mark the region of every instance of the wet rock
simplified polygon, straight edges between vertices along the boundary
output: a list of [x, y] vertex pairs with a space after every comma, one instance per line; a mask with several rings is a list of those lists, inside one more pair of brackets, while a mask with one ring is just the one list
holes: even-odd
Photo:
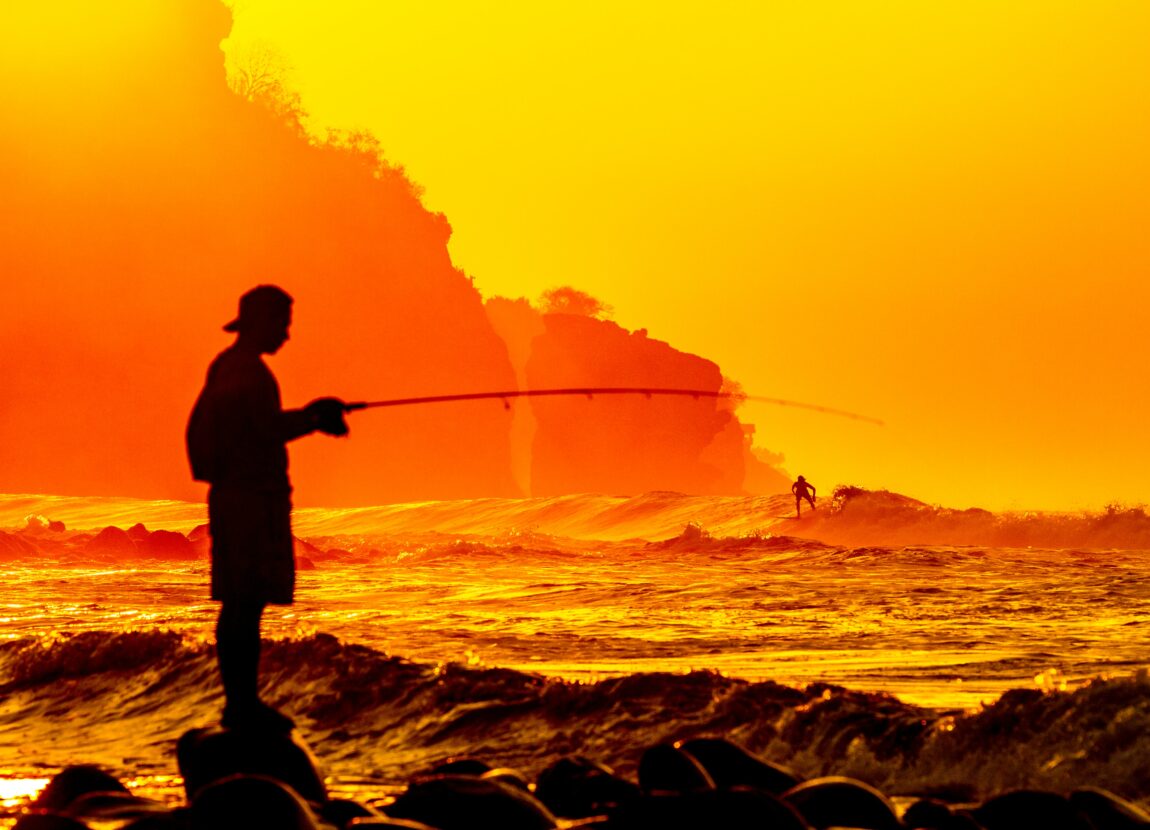
[[74, 801], [82, 796], [94, 793], [112, 793], [129, 794], [127, 787], [111, 774], [96, 766], [90, 765], [74, 765], [66, 768], [52, 778], [48, 785], [41, 791], [31, 805], [34, 809], [58, 812], [64, 810]]
[[564, 757], [546, 768], [538, 775], [535, 795], [555, 814], [568, 818], [583, 818], [603, 814], [614, 808], [637, 800], [642, 795], [637, 785], [618, 776], [607, 766], [581, 756]]
[[1078, 812], [1088, 818], [1097, 830], [1131, 830], [1150, 827], [1150, 815], [1139, 807], [1104, 789], [1093, 787], [1087, 787], [1076, 790], [1070, 794], [1069, 801]]
[[520, 771], [508, 767], [492, 768], [480, 776], [481, 779], [495, 780], [507, 785], [521, 790], [524, 792], [530, 792], [530, 786], [526, 777]]
[[0, 531], [0, 557], [9, 558], [18, 558], [35, 555], [38, 551], [36, 545], [24, 538], [19, 534]]
[[439, 830], [431, 826], [415, 820], [390, 817], [374, 817], [370, 818], [358, 818], [353, 820], [349, 827], [358, 829], [359, 828], [393, 828], [393, 830]]
[[450, 758], [445, 761], [434, 766], [423, 775], [428, 777], [444, 775], [467, 775], [479, 777], [493, 768], [489, 764], [479, 759], [468, 757], [460, 757], [458, 758]]
[[646, 796], [611, 813], [610, 830], [709, 830], [721, 828], [727, 830], [810, 830], [809, 825], [792, 806], [766, 792], [749, 788], [737, 788], [730, 790], [716, 790]]
[[137, 555], [137, 548], [135, 543], [126, 531], [114, 526], [109, 526], [102, 530], [85, 545], [85, 552], [129, 556]]
[[715, 789], [715, 783], [700, 763], [687, 753], [669, 744], [660, 744], [648, 748], [643, 754], [639, 762], [638, 776], [640, 789], [646, 794], [661, 792], [688, 792]]
[[558, 826], [556, 819], [544, 805], [529, 794], [496, 780], [458, 775], [432, 777], [413, 783], [386, 811], [388, 816], [416, 820], [443, 830], [473, 830], [480, 827], [500, 828], [504, 830], [551, 830]]
[[782, 798], [797, 809], [807, 821], [816, 828], [837, 826], [875, 830], [902, 830], [902, 825], [892, 804], [883, 793], [863, 782], [848, 778], [833, 776], [813, 779], [800, 784], [783, 794]]
[[20, 818], [13, 827], [13, 830], [91, 830], [87, 825], [77, 820], [63, 816], [51, 814], [29, 814]]
[[147, 556], [156, 558], [185, 560], [195, 558], [195, 551], [190, 541], [182, 534], [164, 530], [156, 530], [146, 535], [139, 544], [139, 551]]
[[340, 798], [333, 798], [323, 805], [320, 811], [320, 818], [339, 828], [345, 827], [351, 823], [353, 819], [370, 818], [381, 818], [382, 814], [376, 810], [353, 800]]
[[745, 786], [761, 789], [776, 795], [780, 795], [800, 783], [798, 776], [788, 769], [760, 758], [727, 739], [719, 738], [697, 738], [677, 743], [676, 746], [697, 760], [708, 773], [718, 788]]
[[232, 730], [220, 728], [197, 728], [184, 733], [177, 743], [177, 760], [189, 800], [194, 800], [196, 793], [212, 783], [233, 775], [267, 776], [283, 782], [303, 798], [321, 804], [327, 801], [326, 789], [315, 758], [304, 741], [294, 732], [289, 734], [257, 731]]
[[133, 795], [127, 792], [96, 792], [86, 793], [74, 799], [64, 811], [68, 815], [85, 821], [100, 820], [127, 820], [159, 815], [165, 816], [171, 812], [167, 806], [157, 801]]
[[1018, 828], [1032, 827], [1047, 830], [1092, 830], [1090, 823], [1076, 813], [1069, 800], [1057, 793], [1039, 790], [1020, 789], [992, 797], [970, 812], [974, 819], [987, 830], [1014, 830]]
[[318, 830], [319, 826], [315, 816], [302, 798], [287, 785], [272, 777], [260, 775], [234, 775], [213, 782], [203, 787], [191, 803], [191, 830], [251, 830], [255, 828], [267, 828], [277, 830]]

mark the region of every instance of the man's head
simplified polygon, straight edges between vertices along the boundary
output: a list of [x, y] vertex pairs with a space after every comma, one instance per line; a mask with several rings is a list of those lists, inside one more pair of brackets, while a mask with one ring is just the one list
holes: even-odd
[[289, 328], [291, 323], [292, 297], [279, 287], [272, 285], [260, 285], [248, 291], [240, 298], [238, 317], [224, 326], [224, 330], [239, 333], [239, 342], [250, 345], [261, 353], [274, 354], [289, 338]]

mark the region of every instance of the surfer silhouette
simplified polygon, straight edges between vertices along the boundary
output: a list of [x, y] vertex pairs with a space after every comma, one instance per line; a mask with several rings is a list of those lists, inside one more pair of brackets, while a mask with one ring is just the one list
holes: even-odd
[[262, 357], [275, 353], [288, 341], [293, 299], [277, 286], [260, 285], [241, 296], [238, 317], [223, 328], [238, 335], [234, 343], [215, 358], [190, 416], [185, 437], [194, 479], [209, 482], [208, 504], [211, 545], [211, 598], [221, 603], [216, 633], [218, 665], [226, 699], [221, 723], [224, 727], [289, 731], [294, 725], [290, 719], [259, 699], [260, 621], [267, 604], [291, 605], [294, 598], [295, 569], [291, 523], [291, 489], [286, 443], [317, 431], [333, 435], [347, 435], [343, 401], [335, 398], [317, 399], [301, 409], [283, 410], [277, 381]]
[[804, 476], [799, 475], [796, 481], [792, 484], [791, 491], [795, 496], [796, 512], [797, 518], [801, 518], [801, 503], [804, 498], [808, 501], [812, 510], [815, 509], [815, 505], [816, 487], [805, 480]]

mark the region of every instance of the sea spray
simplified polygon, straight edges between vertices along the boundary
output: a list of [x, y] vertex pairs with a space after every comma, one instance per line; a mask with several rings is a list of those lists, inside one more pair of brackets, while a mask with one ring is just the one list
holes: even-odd
[[[723, 735], [806, 776], [841, 774], [859, 778], [893, 794], [946, 792], [981, 797], [1005, 788], [1027, 786], [1060, 790], [1095, 784], [1135, 799], [1150, 797], [1150, 749], [1142, 738], [1150, 726], [1150, 680], [1146, 675], [1093, 682], [1073, 691], [1017, 690], [974, 712], [944, 711], [909, 705], [889, 695], [862, 693], [823, 683], [798, 689], [770, 682], [752, 683], [710, 672], [638, 674], [578, 684], [506, 669], [414, 662], [322, 635], [266, 643], [264, 695], [291, 714], [331, 774], [396, 784], [448, 756], [470, 755], [534, 775], [561, 755], [585, 754], [633, 777], [641, 750], [655, 743]], [[84, 761], [102, 763], [123, 774], [170, 769], [172, 744], [184, 728], [214, 722], [220, 700], [214, 687], [212, 647], [168, 632], [83, 633], [42, 642], [21, 639], [0, 649], [6, 768], [28, 772]]]
[[[335, 511], [297, 510], [299, 588], [295, 605], [265, 614], [264, 694], [293, 714], [336, 778], [384, 790], [446, 755], [476, 754], [532, 772], [560, 754], [582, 753], [632, 773], [643, 747], [662, 741], [719, 733], [807, 775], [845, 772], [892, 792], [933, 791], [984, 794], [1004, 787], [1097, 784], [1133, 798], [1147, 798], [1146, 759], [1138, 738], [1147, 728], [1144, 636], [1150, 597], [1150, 553], [1141, 545], [1148, 521], [1136, 507], [1078, 516], [947, 511], [893, 494], [857, 492], [795, 520], [789, 498], [695, 497], [661, 491], [631, 498], [589, 495], [536, 499], [486, 499]], [[202, 507], [175, 503], [0, 496], [0, 763], [31, 778], [68, 763], [94, 761], [151, 781], [172, 775], [171, 744], [183, 730], [217, 721], [222, 703], [211, 641], [217, 606], [209, 601]], [[121, 525], [117, 546], [92, 544], [109, 524]], [[190, 551], [155, 530], [187, 533]]]
[[[611, 542], [641, 539], [651, 541], [677, 537], [692, 524], [714, 537], [791, 536], [839, 545], [950, 545], [1095, 550], [1150, 550], [1150, 517], [1143, 506], [1111, 504], [1099, 511], [1065, 512], [1022, 511], [994, 513], [977, 507], [957, 509], [933, 505], [893, 492], [842, 486], [797, 521], [792, 496], [697, 496], [665, 491], [626, 496], [579, 494], [541, 498], [494, 498], [423, 502], [340, 509], [304, 508], [294, 511], [294, 528], [301, 537], [390, 538], [473, 535], [488, 538], [519, 534]], [[42, 544], [96, 532], [111, 524], [127, 528], [140, 521], [150, 529], [178, 530], [186, 533], [207, 520], [204, 504], [127, 498], [0, 495], [0, 527], [35, 545], [37, 537]], [[62, 535], [28, 523], [30, 516], [49, 522], [61, 521], [69, 530]]]

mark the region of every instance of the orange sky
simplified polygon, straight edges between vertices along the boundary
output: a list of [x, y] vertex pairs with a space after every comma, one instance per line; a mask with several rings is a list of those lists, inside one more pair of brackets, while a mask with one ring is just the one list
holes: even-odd
[[426, 2], [241, 0], [228, 50], [273, 49], [282, 54], [314, 126], [368, 127], [453, 224], [452, 256], [486, 294], [535, 297], [548, 287], [569, 282], [614, 305], [616, 321], [712, 359], [750, 391], [855, 410], [886, 419], [886, 428], [767, 407], [745, 408], [741, 417], [758, 425], [758, 444], [786, 453], [786, 466], [827, 488], [839, 482], [889, 488], [956, 506], [1071, 508], [1150, 500], [1144, 334], [1150, 240], [1150, 5], [1140, 2], [962, 0], [792, 3], [622, 4], [602, 0], [562, 7]]
[[[613, 305], [618, 323], [714, 361], [748, 391], [882, 417], [887, 427], [749, 403], [740, 416], [758, 426], [757, 441], [827, 492], [837, 483], [887, 488], [955, 507], [1099, 509], [1109, 501], [1150, 502], [1142, 324], [1148, 302], [1150, 7], [1141, 2], [905, 2], [715, 3], [694, 9], [587, 3], [558, 11], [396, 2], [236, 0], [236, 30], [221, 46], [236, 60], [277, 53], [310, 115], [310, 130], [368, 128], [452, 224], [451, 257], [485, 296], [531, 297], [569, 283]], [[475, 292], [446, 259], [444, 223], [424, 214], [401, 182], [385, 175], [377, 187], [340, 151], [315, 151], [225, 90], [218, 43], [229, 17], [212, 3], [61, 0], [6, 8], [7, 47], [0, 49], [1, 270], [6, 291], [0, 310], [0, 470], [6, 487], [190, 498], [179, 431], [209, 356], [228, 342], [216, 326], [255, 279], [282, 279], [300, 298], [294, 342], [274, 363], [289, 402], [324, 393], [375, 399], [507, 382], [512, 375]], [[310, 498], [412, 499], [413, 469], [460, 471], [453, 489], [429, 478], [420, 494], [472, 493], [502, 449], [449, 414], [358, 415], [352, 442], [303, 445], [293, 457]], [[430, 464], [422, 442], [396, 440], [422, 424], [431, 446], [455, 429], [454, 464]], [[374, 484], [366, 489], [343, 471], [358, 465]], [[506, 416], [485, 414], [497, 434]]]

